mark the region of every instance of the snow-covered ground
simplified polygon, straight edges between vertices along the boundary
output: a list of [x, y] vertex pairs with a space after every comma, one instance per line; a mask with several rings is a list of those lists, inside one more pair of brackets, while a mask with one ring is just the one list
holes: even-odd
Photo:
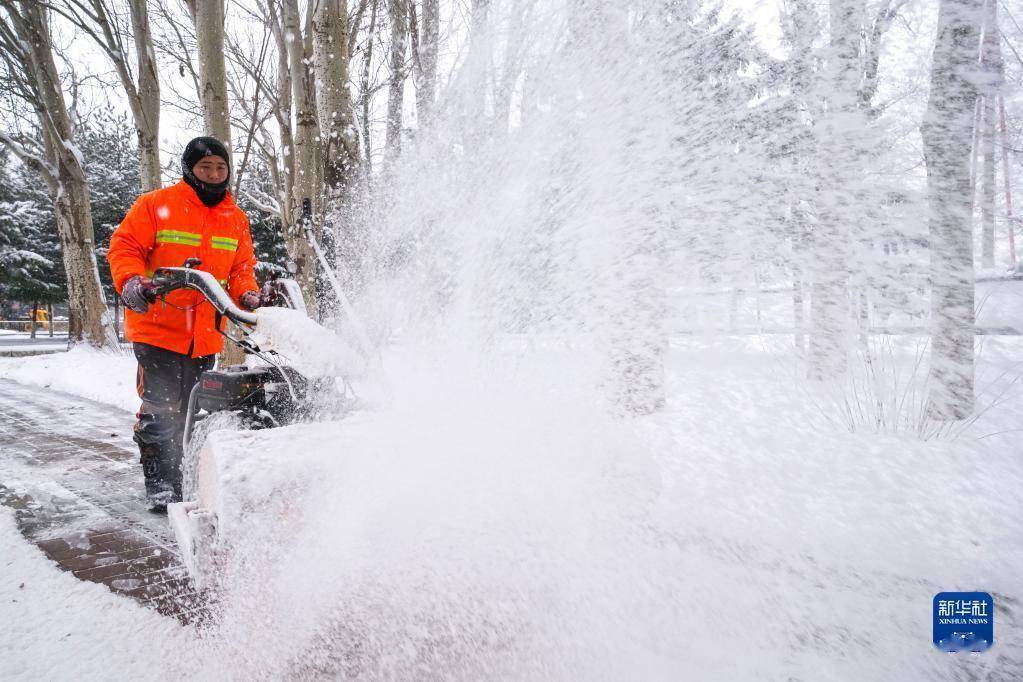
[[0, 680], [96, 680], [112, 678], [146, 680], [183, 679], [194, 674], [199, 662], [192, 653], [197, 643], [195, 632], [180, 625], [177, 621], [138, 607], [134, 601], [111, 593], [105, 586], [80, 580], [60, 570], [35, 547], [25, 541], [16, 528], [12, 510], [0, 506]]
[[[586, 347], [570, 342], [524, 347], [511, 341], [487, 360], [459, 363], [441, 353], [394, 352], [385, 362], [393, 384], [391, 404], [338, 421], [250, 433], [219, 432], [212, 441], [223, 459], [223, 484], [231, 490], [220, 519], [235, 548], [222, 620], [195, 651], [186, 636], [173, 635], [166, 642], [210, 673], [229, 661], [238, 677], [273, 679], [342, 671], [369, 679], [902, 679], [909, 680], [1011, 678], [1023, 670], [1021, 495], [1023, 467], [1016, 431], [1023, 422], [1023, 400], [1012, 395], [1023, 345], [1016, 337], [983, 340], [978, 371], [981, 417], [961, 431], [924, 441], [904, 426], [875, 434], [867, 404], [847, 423], [835, 391], [812, 387], [798, 377], [783, 336], [676, 340], [668, 356], [669, 402], [656, 417], [622, 421], [607, 417], [590, 386], [578, 382], [596, 362]], [[988, 590], [999, 606], [994, 650], [980, 655], [944, 655], [931, 646], [931, 600], [938, 591]], [[131, 358], [74, 351], [55, 373], [63, 390], [111, 395], [134, 376]], [[3, 375], [35, 377], [48, 358], [1, 361]], [[912, 367], [914, 342], [904, 339], [879, 359]], [[111, 596], [89, 585], [80, 601], [99, 616]], [[112, 663], [118, 670], [146, 648], [130, 641]], [[69, 577], [47, 589], [60, 594], [77, 584]], [[22, 543], [8, 523], [2, 530], [8, 544]], [[913, 412], [912, 394], [895, 411]], [[12, 632], [14, 645], [34, 632]]]
[[[253, 500], [272, 500], [270, 519], [253, 525], [248, 511], [221, 519], [238, 543], [233, 590], [220, 638], [229, 651], [243, 641], [251, 674], [271, 677], [307, 674], [318, 666], [346, 665], [376, 678], [461, 677], [588, 679], [969, 679], [969, 674], [1019, 674], [1023, 660], [1021, 616], [1023, 546], [1018, 531], [1023, 464], [1010, 434], [989, 435], [1022, 421], [1019, 400], [998, 405], [958, 438], [923, 441], [914, 434], [853, 432], [831, 418], [828, 392], [815, 393], [789, 375], [785, 349], [764, 339], [678, 342], [670, 355], [671, 398], [665, 414], [632, 422], [610, 420], [578, 389], [561, 386], [562, 372], [586, 354], [577, 350], [512, 360], [505, 366], [445, 375], [403, 367], [390, 410], [337, 423], [285, 428], [269, 434], [224, 434], [214, 443], [227, 460], [226, 483], [241, 495], [232, 509], [253, 509]], [[930, 602], [939, 591], [989, 590], [1013, 615], [1001, 614], [995, 650], [984, 656], [948, 657], [931, 646]], [[983, 356], [1002, 366], [1021, 349], [1016, 339], [990, 343]], [[284, 641], [256, 625], [268, 617], [291, 635]]]
[[133, 354], [128, 350], [123, 351], [97, 352], [84, 346], [80, 346], [70, 351], [22, 358], [0, 358], [0, 378], [6, 378], [26, 384], [67, 392], [133, 412], [141, 405], [136, 388], [136, 374], [137, 364]]

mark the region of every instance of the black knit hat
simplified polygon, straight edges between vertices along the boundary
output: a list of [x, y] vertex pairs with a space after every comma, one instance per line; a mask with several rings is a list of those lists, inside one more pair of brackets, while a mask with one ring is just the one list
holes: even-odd
[[195, 138], [187, 144], [182, 156], [182, 169], [183, 173], [190, 172], [198, 161], [206, 156], [214, 155], [223, 158], [226, 162], [230, 163], [229, 154], [224, 144], [215, 138], [204, 136]]
[[[208, 206], [212, 206], [220, 202], [225, 196], [230, 180], [230, 160], [228, 152], [224, 144], [215, 138], [205, 136], [195, 138], [188, 143], [182, 155], [182, 172], [185, 182], [193, 188], [202, 202]], [[206, 183], [199, 180], [192, 172], [196, 163], [206, 156], [218, 156], [228, 163], [228, 176], [220, 183]]]

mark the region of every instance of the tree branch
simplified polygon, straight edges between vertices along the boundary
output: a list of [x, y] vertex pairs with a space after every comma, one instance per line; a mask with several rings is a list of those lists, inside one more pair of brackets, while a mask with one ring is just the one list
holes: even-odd
[[259, 210], [272, 215], [276, 218], [281, 219], [282, 215], [279, 207], [272, 197], [266, 196], [262, 199], [254, 195], [257, 190], [251, 189], [245, 189], [241, 194]]
[[42, 176], [47, 183], [51, 188], [55, 187], [58, 180], [58, 176], [57, 169], [47, 160], [42, 156], [31, 152], [23, 145], [2, 131], [0, 131], [0, 141], [8, 148], [24, 163]]

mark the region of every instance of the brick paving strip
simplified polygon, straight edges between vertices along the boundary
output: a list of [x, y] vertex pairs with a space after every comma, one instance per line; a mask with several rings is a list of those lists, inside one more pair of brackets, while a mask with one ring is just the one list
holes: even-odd
[[46, 388], [31, 387], [0, 378], [0, 504], [14, 509], [19, 530], [62, 569], [73, 573], [77, 578], [106, 585], [112, 591], [134, 599], [143, 605], [187, 623], [200, 622], [210, 614], [203, 596], [195, 592], [181, 562], [166, 517], [152, 514], [146, 508], [137, 448], [130, 439], [134, 416], [120, 409]]

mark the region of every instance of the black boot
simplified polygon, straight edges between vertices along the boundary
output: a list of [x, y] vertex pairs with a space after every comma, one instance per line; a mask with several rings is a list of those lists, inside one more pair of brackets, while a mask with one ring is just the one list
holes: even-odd
[[165, 480], [171, 485], [172, 491], [172, 497], [171, 502], [182, 502], [182, 496], [183, 479], [182, 468], [183, 449], [178, 442], [173, 442], [162, 448], [161, 457], [161, 466], [164, 472]]
[[141, 461], [145, 482], [146, 498], [152, 512], [162, 514], [166, 513], [167, 504], [174, 501], [174, 488], [166, 465], [167, 457], [165, 452], [166, 448], [156, 444], [140, 444]]

